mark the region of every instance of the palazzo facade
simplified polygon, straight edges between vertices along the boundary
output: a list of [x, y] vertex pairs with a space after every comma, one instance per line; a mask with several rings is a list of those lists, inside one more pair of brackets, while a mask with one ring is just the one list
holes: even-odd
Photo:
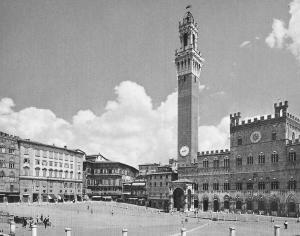
[[300, 144], [299, 140], [300, 130], [300, 119], [288, 113], [288, 101], [274, 104], [274, 114], [242, 121], [240, 112], [230, 115], [230, 150], [223, 150], [198, 152], [198, 89], [203, 60], [197, 48], [198, 28], [191, 13], [187, 12], [179, 26], [179, 32], [181, 47], [175, 54], [175, 61], [177, 70], [178, 86], [178, 181], [174, 181], [169, 187], [170, 209], [213, 211], [223, 211], [256, 213], [286, 216], [295, 216], [299, 214], [300, 202]]

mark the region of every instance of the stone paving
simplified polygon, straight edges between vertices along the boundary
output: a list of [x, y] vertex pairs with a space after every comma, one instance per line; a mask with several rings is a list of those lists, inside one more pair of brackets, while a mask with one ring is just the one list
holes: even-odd
[[[208, 219], [195, 218], [194, 214], [190, 214], [187, 218], [185, 215], [178, 213], [171, 214], [167, 213], [162, 213], [155, 209], [121, 203], [109, 202], [82, 202], [84, 203], [36, 204], [32, 205], [24, 204], [8, 204], [10, 205], [0, 204], [0, 210], [5, 211], [20, 216], [28, 217], [32, 216], [49, 216], [52, 226], [46, 229], [42, 225], [38, 225], [38, 232], [37, 236], [54, 236], [65, 235], [64, 228], [68, 227], [72, 228], [72, 236], [96, 236], [100, 235], [107, 236], [120, 236], [124, 227], [128, 229], [128, 236], [160, 236], [171, 236], [180, 235], [180, 229], [184, 226], [187, 230], [187, 236], [218, 236], [229, 235], [229, 227], [234, 226], [236, 229], [236, 236], [274, 236], [274, 224], [281, 225], [281, 236], [300, 236], [300, 225], [295, 218], [288, 218], [289, 226], [287, 230], [283, 230], [283, 224], [286, 218], [273, 218], [275, 222], [271, 222], [271, 217], [250, 215], [246, 216], [239, 216], [219, 214], [211, 214], [214, 219], [219, 218], [219, 222]], [[16, 236], [31, 236], [31, 232], [29, 228], [24, 228], [17, 223]], [[0, 227], [4, 232], [8, 233], [8, 225], [0, 222]], [[249, 219], [248, 223], [244, 221], [233, 221], [229, 219]], [[203, 214], [201, 217], [206, 218]], [[225, 218], [229, 220], [221, 220]]]

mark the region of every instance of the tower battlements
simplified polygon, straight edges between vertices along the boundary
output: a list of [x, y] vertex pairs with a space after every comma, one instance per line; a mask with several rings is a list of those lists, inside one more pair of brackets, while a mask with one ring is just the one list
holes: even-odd
[[230, 126], [231, 128], [235, 127], [239, 127], [245, 125], [259, 124], [263, 122], [263, 123], [272, 121], [276, 121], [277, 119], [288, 118], [300, 124], [300, 119], [297, 117], [287, 112], [288, 105], [288, 101], [284, 101], [286, 102], [274, 103], [274, 112], [273, 116], [272, 114], [264, 116], [256, 117], [245, 120], [241, 120], [241, 114], [240, 112], [232, 114], [230, 114]]

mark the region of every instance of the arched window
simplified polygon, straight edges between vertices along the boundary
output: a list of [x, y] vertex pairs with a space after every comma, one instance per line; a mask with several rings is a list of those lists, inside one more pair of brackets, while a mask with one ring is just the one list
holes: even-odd
[[194, 33], [192, 39], [193, 37], [193, 48], [195, 48], [195, 36]]
[[46, 177], [47, 171], [47, 169], [45, 167], [42, 171], [43, 173], [43, 177]]
[[5, 177], [5, 173], [2, 169], [2, 171], [0, 171], [0, 178], [1, 178]]
[[253, 158], [252, 154], [249, 154], [247, 158], [247, 164], [249, 165], [253, 165]]
[[291, 190], [295, 190], [296, 188], [296, 180], [291, 179], [290, 181], [289, 179], [288, 185], [288, 189]]
[[275, 151], [271, 154], [271, 159], [272, 163], [277, 163], [279, 159], [278, 153]]
[[183, 40], [184, 46], [183, 44], [184, 47], [187, 46], [188, 42], [188, 35], [186, 32], [183, 36]]
[[258, 157], [258, 163], [260, 164], [264, 164], [265, 162], [265, 156], [263, 152], [261, 152]]
[[295, 143], [295, 133], [293, 131], [292, 136], [292, 143]]
[[204, 168], [208, 168], [209, 164], [208, 163], [208, 159], [206, 157], [203, 161], [203, 166]]
[[14, 169], [15, 165], [14, 160], [13, 158], [10, 158], [9, 163], [9, 167], [10, 169]]
[[290, 149], [289, 154], [289, 161], [291, 162], [295, 162], [296, 160], [296, 151], [295, 153], [294, 149]]
[[12, 171], [10, 171], [9, 176], [10, 178], [14, 179], [15, 177], [15, 173]]
[[36, 169], [35, 167], [35, 176], [39, 177], [40, 169], [38, 166]]
[[24, 174], [25, 176], [29, 176], [29, 167], [24, 167], [23, 170], [24, 170]]
[[213, 167], [215, 168], [219, 168], [219, 161], [217, 157], [214, 158]]
[[229, 168], [230, 166], [230, 162], [228, 157], [227, 155], [224, 159], [224, 166], [225, 168]]
[[238, 157], [237, 155], [236, 162], [237, 167], [238, 166], [242, 166], [242, 159], [240, 155]]

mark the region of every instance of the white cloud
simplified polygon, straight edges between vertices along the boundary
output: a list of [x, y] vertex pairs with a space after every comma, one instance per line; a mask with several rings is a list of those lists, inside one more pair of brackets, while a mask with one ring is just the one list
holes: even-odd
[[[146, 162], [159, 162], [166, 163], [170, 157], [176, 158], [177, 128], [177, 92], [171, 94], [156, 108], [153, 107], [151, 98], [147, 94], [143, 87], [131, 81], [124, 81], [115, 88], [116, 99], [112, 101], [108, 101], [106, 105], [105, 110], [100, 116], [95, 115], [91, 110], [81, 110], [76, 113], [70, 122], [58, 117], [50, 110], [31, 107], [16, 111], [13, 110], [14, 104], [13, 100], [8, 98], [3, 98], [0, 102], [0, 130], [6, 132], [26, 138], [50, 144], [54, 143], [59, 146], [68, 145], [69, 148], [79, 148], [90, 154], [100, 153], [110, 159], [134, 165]], [[228, 147], [229, 122], [224, 118], [218, 126], [199, 126], [199, 147], [207, 149], [218, 149]]]
[[241, 48], [249, 46], [247, 47], [249, 47], [251, 43], [250, 41], [246, 41], [242, 42], [239, 46]]
[[200, 126], [198, 130], [199, 134], [199, 151], [217, 150], [229, 148], [230, 143], [229, 136], [229, 123], [230, 125], [229, 117], [227, 116], [222, 119], [220, 123], [216, 126]]
[[288, 50], [300, 61], [300, 0], [294, 0], [294, 1], [290, 3], [290, 10], [289, 12], [291, 16], [287, 27], [285, 27], [285, 23], [281, 20], [275, 19], [273, 21], [272, 27], [272, 31], [269, 35], [265, 40], [268, 46], [272, 48], [285, 48]]

